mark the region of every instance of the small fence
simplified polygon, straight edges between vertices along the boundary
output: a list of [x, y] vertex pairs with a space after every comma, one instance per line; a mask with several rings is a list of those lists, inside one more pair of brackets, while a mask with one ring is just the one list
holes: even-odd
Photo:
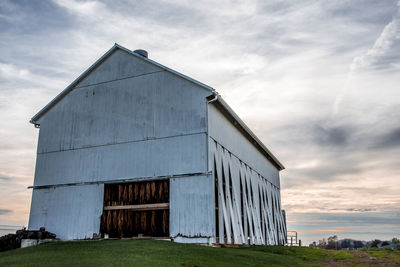
[[301, 246], [302, 244], [301, 240], [299, 238], [298, 240], [298, 235], [297, 231], [287, 231], [287, 246]]

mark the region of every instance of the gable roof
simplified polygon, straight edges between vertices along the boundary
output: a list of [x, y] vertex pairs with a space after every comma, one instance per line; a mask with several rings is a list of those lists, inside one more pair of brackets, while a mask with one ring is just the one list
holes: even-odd
[[203, 88], [213, 91], [215, 90], [213, 88], [187, 76], [169, 68], [159, 63], [147, 58], [128, 49], [116, 43], [115, 43], [113, 47], [110, 49], [101, 57], [94, 63], [76, 79], [67, 87], [52, 100], [35, 115], [31, 118], [30, 123], [37, 125], [39, 125], [37, 122], [42, 116], [56, 104], [66, 95], [73, 90], [75, 86], [85, 78], [95, 69], [103, 62], [115, 51], [119, 49], [128, 53], [140, 59], [159, 67], [164, 70], [169, 72], [182, 78], [198, 85]]
[[270, 160], [273, 164], [279, 171], [285, 169], [284, 165], [276, 158], [273, 154], [258, 138], [248, 127], [232, 109], [222, 98], [215, 90], [214, 94], [206, 98], [211, 102], [216, 103], [216, 106], [232, 123], [260, 152]]
[[113, 47], [110, 49], [101, 57], [68, 86], [44, 107], [35, 115], [31, 118], [30, 123], [34, 124], [36, 128], [40, 126], [38, 120], [70, 92], [74, 89], [75, 86], [85, 78], [112, 54], [118, 49], [126, 52], [138, 58], [154, 65], [162, 69], [208, 90], [212, 93], [211, 98], [215, 97], [214, 101], [218, 104], [218, 108], [221, 109], [228, 119], [233, 120], [234, 124], [246, 137], [250, 139], [255, 146], [280, 170], [286, 168], [279, 161], [265, 146], [229, 106], [213, 88], [207, 85], [185, 75], [169, 68], [161, 64], [132, 51], [116, 43], [115, 43]]

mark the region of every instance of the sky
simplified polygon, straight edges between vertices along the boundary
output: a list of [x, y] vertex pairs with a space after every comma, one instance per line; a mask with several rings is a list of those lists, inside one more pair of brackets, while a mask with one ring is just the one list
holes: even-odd
[[389, 0], [317, 1], [313, 0], [291, 1], [274, 0], [268, 1], [126, 1], [118, 0], [97, 2], [72, 0], [36, 1], [16, 1], [0, 0], [0, 120], [3, 125], [0, 129], [0, 230], [4, 232], [7, 225], [27, 226], [32, 191], [26, 188], [33, 183], [38, 131], [28, 120], [116, 43], [133, 50], [140, 48], [147, 50], [150, 58], [215, 88], [237, 113], [287, 168], [281, 172], [281, 188], [282, 204], [287, 214], [288, 229], [297, 231], [304, 244], [334, 235], [344, 238], [367, 240], [400, 237], [400, 2]]

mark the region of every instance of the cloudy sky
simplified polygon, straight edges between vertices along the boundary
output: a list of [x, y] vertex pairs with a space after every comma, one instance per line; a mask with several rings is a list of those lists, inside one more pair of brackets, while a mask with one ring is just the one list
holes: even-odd
[[0, 228], [10, 225], [27, 226], [31, 194], [27, 188], [33, 181], [38, 131], [28, 120], [116, 42], [130, 49], [145, 48], [150, 58], [214, 87], [284, 164], [288, 168], [281, 173], [283, 207], [287, 210], [288, 230], [297, 230], [305, 244], [335, 234], [342, 238], [348, 237], [363, 239], [399, 237], [400, 231], [400, 2], [391, 0], [373, 1], [310, 1], [175, 1], [128, 1], [116, 0], [103, 2], [66, 0], [52, 1], [14, 1], [0, 0], [0, 119], [3, 125], [0, 129]]

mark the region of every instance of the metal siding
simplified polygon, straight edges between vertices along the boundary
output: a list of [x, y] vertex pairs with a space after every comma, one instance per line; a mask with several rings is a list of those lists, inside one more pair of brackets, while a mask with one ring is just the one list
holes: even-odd
[[209, 135], [212, 139], [208, 141], [213, 142], [212, 138], [233, 154], [272, 183], [279, 188], [280, 187], [279, 172], [275, 166], [260, 152], [255, 147], [248, 139], [244, 137], [238, 129], [228, 120], [224, 116], [216, 107], [209, 103], [208, 108]]
[[213, 172], [218, 181], [218, 202], [219, 211], [218, 215], [219, 227], [219, 243], [236, 244], [267, 245], [281, 245], [286, 243], [286, 228], [284, 224], [280, 201], [279, 189], [265, 178], [253, 170], [225, 148], [213, 140], [210, 149], [210, 155], [215, 166]]
[[38, 153], [64, 150], [108, 144], [137, 141], [179, 135], [206, 132], [206, 108], [204, 99], [206, 95], [205, 91], [201, 90], [191, 83], [166, 72], [161, 72], [143, 76], [75, 89], [41, 118]]
[[170, 179], [170, 235], [176, 242], [193, 243], [208, 243], [204, 240], [209, 240], [215, 236], [214, 229], [215, 220], [214, 215], [214, 206], [213, 179], [211, 175], [207, 176]]
[[73, 186], [33, 190], [31, 211], [29, 221], [29, 229], [37, 230], [43, 226], [49, 231], [57, 234], [57, 237], [61, 239], [73, 239], [92, 238], [94, 233], [99, 233], [100, 225], [100, 218], [102, 213], [103, 205], [104, 185], [86, 185], [84, 186]]
[[[198, 85], [165, 71], [153, 73], [153, 69], [148, 69], [147, 63], [124, 52], [116, 52], [91, 73], [88, 77], [44, 115], [40, 120], [40, 129], [34, 186], [42, 185], [89, 182], [190, 173], [203, 173], [207, 171], [206, 97], [209, 93]], [[86, 186], [70, 186], [47, 189], [35, 189], [33, 194], [29, 227], [35, 228], [45, 226], [62, 238], [66, 239], [91, 237], [98, 229], [103, 197], [103, 185], [99, 191]], [[176, 229], [190, 235], [194, 233], [208, 236], [212, 236], [213, 223], [209, 217], [199, 218], [204, 212], [212, 213], [203, 203], [213, 201], [204, 197], [213, 193], [191, 194], [196, 187], [180, 187], [181, 191], [177, 191], [173, 181], [174, 196], [181, 200], [190, 199], [190, 207], [203, 207], [192, 221], [199, 221], [190, 227], [182, 222], [182, 228]], [[201, 188], [206, 188], [208, 179], [201, 177], [194, 177], [187, 180], [177, 181], [176, 185], [190, 181]], [[175, 205], [174, 212], [180, 216], [188, 213], [185, 205]]]
[[118, 49], [103, 62], [85, 78], [80, 82], [78, 83], [76, 87], [86, 86], [107, 81], [119, 79], [123, 79], [128, 77], [142, 75], [146, 73], [158, 71], [163, 69], [145, 61], [134, 58], [135, 57], [122, 50]]
[[134, 178], [191, 173], [198, 173], [206, 171], [206, 134], [199, 134], [134, 142], [72, 150], [41, 154], [37, 155], [35, 178], [35, 186], [55, 184], [86, 182]]

